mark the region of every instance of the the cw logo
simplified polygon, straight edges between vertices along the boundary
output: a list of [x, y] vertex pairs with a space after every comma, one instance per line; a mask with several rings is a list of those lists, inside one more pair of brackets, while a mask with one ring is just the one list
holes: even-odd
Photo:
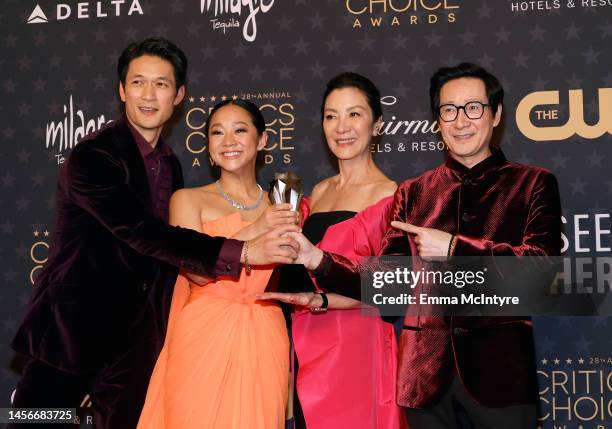
[[[569, 118], [566, 124], [558, 126], [548, 126], [544, 127], [534, 125], [530, 117], [531, 112], [538, 106], [550, 106], [559, 104], [559, 91], [545, 91], [532, 93], [523, 98], [516, 109], [516, 120], [518, 128], [527, 138], [537, 141], [565, 140], [576, 134], [586, 139], [597, 139], [607, 132], [612, 134], [612, 88], [600, 88], [598, 92], [599, 104], [599, 120], [597, 124], [591, 125], [585, 123], [584, 116], [583, 91], [578, 89], [569, 90]], [[558, 110], [535, 110], [538, 119], [557, 119]]]

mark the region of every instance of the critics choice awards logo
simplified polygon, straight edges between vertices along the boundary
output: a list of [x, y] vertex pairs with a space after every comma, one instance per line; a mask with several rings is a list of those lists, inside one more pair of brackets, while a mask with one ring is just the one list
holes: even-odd
[[275, 0], [200, 0], [200, 13], [213, 17], [210, 20], [213, 30], [220, 31], [224, 34], [233, 29], [242, 27], [242, 35], [245, 40], [252, 43], [257, 37], [257, 20], [259, 14], [265, 14], [271, 10]]
[[296, 115], [295, 117], [295, 102], [291, 93], [287, 91], [253, 92], [243, 91], [229, 95], [217, 95], [199, 96], [193, 95], [188, 98], [188, 108], [185, 119], [188, 134], [185, 140], [185, 145], [189, 154], [193, 156], [191, 163], [192, 167], [201, 167], [202, 161], [209, 162], [207, 151], [207, 138], [204, 133], [204, 128], [210, 112], [216, 103], [230, 99], [242, 98], [257, 104], [266, 120], [266, 130], [268, 134], [268, 141], [264, 151], [264, 160], [267, 165], [276, 162], [289, 165], [293, 160]]
[[366, 27], [398, 27], [402, 25], [435, 24], [439, 22], [455, 23], [461, 2], [457, 0], [345, 0], [345, 7], [348, 13], [354, 16], [352, 27], [356, 29]]

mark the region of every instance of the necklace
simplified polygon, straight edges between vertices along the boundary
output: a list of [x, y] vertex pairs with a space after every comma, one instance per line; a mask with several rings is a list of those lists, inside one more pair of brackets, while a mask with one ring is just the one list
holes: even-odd
[[251, 205], [243, 205], [242, 203], [238, 202], [233, 199], [227, 194], [226, 194], [222, 188], [219, 180], [216, 181], [216, 186], [222, 197], [234, 207], [239, 210], [252, 210], [257, 208], [261, 204], [263, 196], [263, 190], [259, 184], [256, 185], [259, 187], [259, 194], [255, 203]]

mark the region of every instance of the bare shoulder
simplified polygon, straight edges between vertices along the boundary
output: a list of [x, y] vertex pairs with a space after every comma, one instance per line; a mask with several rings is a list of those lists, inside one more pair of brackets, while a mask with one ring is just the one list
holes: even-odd
[[393, 195], [397, 189], [397, 184], [385, 176], [384, 176], [373, 182], [368, 186], [369, 190], [369, 201], [375, 203], [382, 199]]
[[325, 193], [328, 189], [333, 179], [337, 176], [332, 176], [323, 180], [315, 185], [312, 191], [311, 195], [311, 199], [316, 199]]

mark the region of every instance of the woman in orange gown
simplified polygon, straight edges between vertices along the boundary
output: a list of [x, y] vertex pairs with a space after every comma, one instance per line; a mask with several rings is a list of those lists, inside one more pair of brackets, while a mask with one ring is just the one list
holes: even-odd
[[[289, 371], [289, 344], [285, 321], [280, 307], [276, 304], [256, 300], [255, 295], [266, 289], [273, 267], [254, 267], [248, 272], [244, 267], [239, 280], [220, 278], [214, 281], [189, 273], [181, 273], [175, 286], [165, 345], [159, 357], [151, 379], [138, 427], [142, 429], [183, 429], [187, 428], [212, 429], [267, 429], [284, 428], [288, 393]], [[297, 219], [289, 204], [271, 206], [256, 180], [255, 167], [257, 152], [265, 146], [267, 138], [264, 120], [258, 108], [252, 103], [242, 100], [228, 100], [215, 106], [204, 129], [209, 139], [209, 150], [212, 161], [220, 167], [220, 180], [204, 187], [181, 190], [174, 194], [170, 203], [170, 220], [173, 224], [198, 230], [209, 234], [249, 240], [274, 227], [287, 223], [295, 223]]]

